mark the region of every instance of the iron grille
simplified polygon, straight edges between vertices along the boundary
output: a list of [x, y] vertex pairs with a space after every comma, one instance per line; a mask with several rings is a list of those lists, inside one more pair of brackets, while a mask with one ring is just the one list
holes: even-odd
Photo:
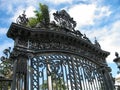
[[30, 84], [31, 90], [106, 90], [106, 84], [103, 77], [104, 77], [104, 74], [101, 68], [95, 63], [85, 58], [76, 56], [74, 55], [64, 54], [60, 53], [62, 54], [48, 54], [44, 55], [36, 56], [30, 60], [31, 64], [30, 73], [31, 71], [31, 86]]

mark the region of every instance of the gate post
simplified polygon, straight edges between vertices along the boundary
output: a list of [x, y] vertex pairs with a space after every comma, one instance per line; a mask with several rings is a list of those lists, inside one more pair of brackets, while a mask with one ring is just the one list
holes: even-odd
[[24, 89], [22, 90], [28, 90], [28, 86], [27, 83], [28, 85], [27, 74], [27, 63], [28, 57], [24, 54], [20, 54], [20, 56], [19, 54], [14, 62], [13, 78], [12, 89], [13, 90], [17, 90], [15, 89], [20, 90]]
[[[110, 72], [111, 72], [111, 68], [110, 67], [106, 67], [103, 69], [103, 73], [106, 84], [107, 88], [107, 90], [114, 90], [114, 86], [113, 79]], [[109, 83], [108, 84], [108, 82], [109, 82]]]

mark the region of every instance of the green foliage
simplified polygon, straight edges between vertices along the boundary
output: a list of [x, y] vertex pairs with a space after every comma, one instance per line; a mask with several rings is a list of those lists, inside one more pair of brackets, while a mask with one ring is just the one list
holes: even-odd
[[46, 22], [44, 23], [48, 25], [50, 21], [49, 14], [48, 6], [47, 5], [43, 5], [40, 3], [39, 5], [41, 9], [41, 14], [43, 18], [42, 17], [43, 21], [44, 22]]
[[47, 5], [39, 3], [39, 9], [34, 11], [35, 15], [35, 17], [33, 17], [29, 18], [29, 22], [28, 22], [27, 26], [31, 27], [35, 27], [38, 23], [42, 23], [46, 26], [48, 26], [50, 21], [49, 14], [49, 10]]
[[9, 60], [5, 60], [7, 61], [3, 61], [0, 65], [0, 71], [1, 75], [2, 75], [7, 78], [11, 78], [13, 73], [12, 68], [13, 70], [13, 62]]
[[27, 26], [30, 27], [35, 27], [38, 22], [39, 21], [35, 18], [31, 17], [30, 19], [29, 17], [29, 21]]

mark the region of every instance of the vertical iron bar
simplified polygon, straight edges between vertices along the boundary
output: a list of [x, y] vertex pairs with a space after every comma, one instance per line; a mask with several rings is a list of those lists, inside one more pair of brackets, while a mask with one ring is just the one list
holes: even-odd
[[[94, 89], [98, 90], [97, 85], [98, 87], [98, 82], [96, 76], [96, 72], [94, 72], [93, 76], [94, 74], [94, 86], [95, 84]], [[96, 70], [95, 69], [95, 71], [96, 71]]]
[[34, 90], [33, 87], [33, 61], [32, 63], [33, 59], [30, 59], [30, 79], [29, 77], [30, 81], [30, 90]]
[[[82, 89], [85, 89], [86, 88], [84, 79], [83, 75], [84, 77], [83, 70], [82, 63], [83, 65], [82, 60], [80, 60], [80, 66], [81, 64], [80, 68], [79, 66], [80, 78], [82, 78], [81, 82], [83, 87]], [[83, 80], [83, 81], [82, 82], [82, 80]]]
[[96, 77], [97, 89], [99, 90], [99, 86], [101, 85], [99, 81], [99, 77], [97, 69], [96, 72]]
[[76, 76], [77, 76], [75, 70], [76, 72], [76, 65], [73, 64], [75, 64], [75, 60], [73, 58], [72, 63], [73, 74], [74, 80], [74, 87], [75, 89], [73, 90], [78, 90], [78, 88]]
[[66, 77], [67, 85], [68, 90], [69, 90], [68, 78], [68, 72], [67, 74], [68, 71], [66, 67], [66, 65], [64, 65], [65, 69], [65, 73], [64, 71]]
[[[63, 65], [63, 61], [60, 62], [62, 62], [61, 65], [61, 72], [62, 76], [60, 76], [64, 79], [62, 80], [64, 85], [65, 85], [65, 81], [63, 68], [64, 68]], [[62, 82], [60, 83], [62, 84]], [[61, 86], [62, 86], [63, 85], [61, 85]]]
[[[51, 85], [51, 82], [53, 82], [51, 81], [51, 75], [48, 75], [48, 73], [52, 73], [48, 71], [52, 71], [50, 70], [50, 66], [48, 62], [48, 58], [46, 59], [47, 65], [46, 66], [47, 66], [47, 84], [48, 84], [48, 90], [51, 90], [51, 88], [52, 88], [52, 90], [53, 90], [53, 85]], [[52, 87], [51, 87], [52, 86]]]
[[[44, 81], [44, 77], [43, 73], [44, 75], [44, 70], [42, 68], [42, 84], [44, 85], [45, 84]], [[45, 87], [42, 87], [43, 90], [45, 90]]]
[[38, 90], [39, 90], [39, 69], [38, 64], [38, 60], [36, 60], [37, 65], [36, 63], [37, 66], [36, 73], [36, 79], [37, 77], [36, 81], [37, 79], [36, 84], [37, 82], [36, 86]]
[[[82, 90], [82, 86], [80, 77], [79, 66], [78, 64], [80, 64], [79, 61], [79, 59], [76, 59], [77, 68], [78, 76], [79, 76], [79, 80], [80, 90]], [[77, 63], [77, 61], [78, 61], [78, 62]]]
[[14, 63], [13, 67], [14, 65], [13, 72], [13, 80], [12, 78], [13, 81], [11, 86], [11, 90], [15, 90], [16, 88], [16, 71], [17, 63], [17, 59], [16, 61], [15, 59]]
[[71, 87], [72, 90], [74, 90], [73, 87], [72, 77], [71, 74], [73, 74], [71, 70], [70, 64], [70, 60], [68, 60], [68, 64], [69, 72], [69, 76]]
[[28, 57], [27, 64], [27, 75], [25, 76], [27, 76], [26, 80], [27, 78], [26, 83], [26, 90], [30, 90], [29, 85], [30, 87], [29, 83], [30, 85], [29, 75], [30, 77], [30, 71], [29, 73], [30, 69], [29, 61], [30, 59]]
[[24, 77], [24, 90], [28, 90], [28, 86], [27, 83], [28, 85], [27, 77], [27, 73], [25, 73], [23, 77]]

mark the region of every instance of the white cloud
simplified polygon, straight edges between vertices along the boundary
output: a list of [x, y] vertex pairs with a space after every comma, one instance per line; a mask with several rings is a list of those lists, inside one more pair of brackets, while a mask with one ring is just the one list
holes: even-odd
[[93, 25], [94, 23], [93, 19], [94, 21], [94, 14], [96, 9], [96, 5], [92, 4], [87, 4], [89, 5], [84, 4], [80, 4], [78, 5], [72, 6], [68, 11], [70, 15], [74, 18], [75, 21], [77, 21], [78, 26], [77, 24], [78, 28], [79, 28], [84, 25]]
[[103, 42], [102, 40], [101, 43], [103, 47], [103, 49], [109, 50], [111, 53], [111, 54], [108, 58], [108, 60], [107, 58], [108, 63], [113, 61], [113, 60], [115, 57], [115, 53], [116, 51], [120, 53], [120, 37], [119, 39], [120, 35], [120, 30], [119, 32], [120, 28], [120, 21], [115, 21], [117, 22], [113, 23], [111, 30], [106, 32], [107, 33], [109, 34], [104, 37], [102, 37]]
[[[81, 28], [83, 26], [90, 25], [95, 26], [96, 22], [96, 21], [100, 20], [104, 17], [106, 17], [110, 16], [111, 12], [112, 13], [109, 8], [110, 7], [104, 6], [99, 6], [96, 4], [79, 4], [71, 6], [68, 10], [69, 14], [73, 17], [76, 22], [77, 20], [77, 28]], [[98, 24], [100, 23], [98, 22], [97, 22]]]
[[18, 17], [18, 16], [22, 14], [25, 9], [22, 7], [18, 7], [20, 8], [17, 8], [16, 14], [15, 12], [12, 18], [11, 17], [11, 22], [16, 22], [16, 20]]
[[8, 14], [12, 14], [16, 13], [16, 12], [19, 8], [17, 7], [23, 7], [23, 8], [31, 6], [35, 6], [34, 7], [38, 5], [39, 2], [42, 2], [42, 0], [41, 1], [37, 0], [1, 0], [0, 3], [0, 9], [1, 7], [3, 11], [4, 9], [7, 13]]
[[6, 34], [8, 29], [6, 28], [0, 28], [0, 35], [5, 35]]
[[16, 20], [20, 14], [21, 16], [24, 10], [27, 12], [24, 14], [28, 15], [25, 17], [29, 17], [27, 18], [35, 16], [34, 12], [33, 12], [35, 9], [35, 7], [31, 6], [25, 8], [20, 6], [20, 8], [19, 6], [16, 12], [11, 19], [11, 22], [16, 22]]
[[117, 21], [113, 23], [109, 26], [103, 27], [104, 28], [100, 28], [97, 30], [92, 30], [86, 31], [87, 34], [90, 39], [93, 40], [94, 37], [98, 37], [97, 38], [101, 45], [102, 49], [110, 52], [111, 54], [108, 56], [107, 61], [109, 63], [113, 63], [113, 59], [115, 58], [115, 53], [117, 50], [120, 54], [120, 41], [119, 36], [120, 38], [120, 20], [118, 21]]
[[45, 1], [56, 4], [67, 3], [72, 3], [73, 0], [45, 0]]
[[95, 17], [98, 19], [102, 19], [100, 18], [105, 17], [111, 16], [109, 15], [113, 12], [111, 11], [110, 10], [108, 6], [104, 6], [100, 7], [96, 8], [96, 10], [95, 15], [96, 13]]
[[37, 10], [34, 8], [36, 7], [30, 6], [26, 8], [26, 13], [27, 17], [34, 17], [35, 15], [35, 13], [33, 11]]

